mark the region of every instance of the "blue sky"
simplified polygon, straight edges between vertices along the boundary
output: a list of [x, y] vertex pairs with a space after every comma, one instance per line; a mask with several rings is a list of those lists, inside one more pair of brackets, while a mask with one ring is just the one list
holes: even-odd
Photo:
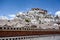
[[30, 9], [31, 8], [40, 8], [48, 10], [48, 12], [54, 15], [54, 14], [56, 11], [60, 11], [60, 0], [0, 0], [0, 16], [3, 16], [1, 15], [6, 16], [11, 14], [15, 14], [20, 11], [26, 11]]

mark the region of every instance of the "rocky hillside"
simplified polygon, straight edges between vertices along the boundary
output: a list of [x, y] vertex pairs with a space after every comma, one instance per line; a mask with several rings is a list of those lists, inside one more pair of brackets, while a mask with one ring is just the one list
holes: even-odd
[[45, 10], [37, 8], [33, 8], [27, 12], [17, 13], [15, 18], [12, 19], [14, 20], [5, 20], [7, 19], [4, 20], [0, 19], [0, 27], [5, 27], [3, 26], [10, 27], [22, 27], [31, 28], [35, 28], [48, 29], [59, 29], [60, 27], [59, 23], [60, 24], [59, 18], [60, 19], [58, 16], [54, 16], [50, 14], [48, 14], [47, 10]]

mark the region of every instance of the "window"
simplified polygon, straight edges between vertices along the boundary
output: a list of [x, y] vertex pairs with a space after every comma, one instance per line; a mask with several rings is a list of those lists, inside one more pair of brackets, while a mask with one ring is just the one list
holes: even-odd
[[28, 27], [27, 30], [29, 30]]
[[12, 28], [11, 27], [11, 29], [12, 29]]
[[25, 40], [25, 37], [24, 38]]
[[21, 28], [20, 29], [21, 31]]
[[2, 40], [4, 40], [3, 38]]
[[7, 38], [6, 40], [8, 40]]
[[12, 39], [14, 40], [14, 38]]
[[17, 38], [15, 39], [17, 40]]
[[11, 40], [11, 39], [12, 38], [8, 39]]
[[21, 39], [19, 38], [18, 38], [19, 40]]
[[0, 27], [1, 30], [3, 28], [1, 27]]
[[9, 29], [8, 27], [7, 29]]
[[23, 39], [22, 37], [21, 39]]
[[15, 28], [14, 29], [15, 31]]
[[14, 40], [17, 40], [17, 38], [14, 38]]
[[6, 29], [6, 27], [3, 28]]
[[25, 29], [26, 31], [26, 28]]
[[30, 28], [29, 29], [30, 31]]
[[18, 28], [17, 29], [18, 31]]

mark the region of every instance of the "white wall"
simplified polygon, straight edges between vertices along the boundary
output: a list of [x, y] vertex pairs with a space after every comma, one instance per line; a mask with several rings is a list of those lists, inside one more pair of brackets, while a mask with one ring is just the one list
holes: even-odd
[[[41, 35], [39, 36], [25, 36], [15, 37], [0, 37], [0, 40], [4, 39], [8, 39], [9, 40], [11, 38], [11, 40], [13, 40], [13, 38], [17, 38], [17, 40], [60, 40], [60, 35], [42, 35], [44, 36]], [[18, 39], [20, 38], [24, 38], [25, 37], [25, 39]]]

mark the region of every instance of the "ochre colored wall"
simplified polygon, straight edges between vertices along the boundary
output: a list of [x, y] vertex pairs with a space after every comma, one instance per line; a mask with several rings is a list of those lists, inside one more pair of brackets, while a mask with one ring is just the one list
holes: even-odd
[[17, 36], [22, 36], [33, 35], [42, 35], [53, 34], [60, 34], [60, 31], [0, 31], [0, 37], [6, 37]]

